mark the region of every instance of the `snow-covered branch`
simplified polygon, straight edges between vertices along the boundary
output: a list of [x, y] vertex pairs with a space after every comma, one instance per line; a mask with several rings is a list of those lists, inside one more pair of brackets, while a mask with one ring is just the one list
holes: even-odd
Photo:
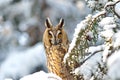
[[63, 80], [61, 78], [56, 75], [52, 73], [46, 73], [42, 71], [38, 72], [37, 72], [33, 74], [26, 76], [20, 79], [21, 80], [42, 80], [40, 79], [45, 80]]
[[[70, 45], [68, 52], [65, 56], [64, 58], [64, 62], [69, 66], [71, 67], [71, 72], [82, 79], [88, 80], [91, 79], [91, 80], [98, 79], [108, 79], [112, 80], [116, 79], [120, 79], [119, 77], [114, 75], [116, 73], [111, 73], [111, 71], [116, 72], [113, 70], [118, 70], [114, 68], [113, 68], [111, 64], [115, 63], [115, 60], [119, 60], [118, 57], [112, 57], [117, 54], [118, 54], [120, 47], [120, 38], [118, 34], [120, 33], [119, 27], [120, 23], [119, 17], [120, 5], [120, 1], [115, 1], [117, 2], [106, 2], [106, 5], [102, 7], [100, 8], [102, 9], [95, 9], [100, 11], [97, 14], [93, 15], [89, 15], [82, 21], [78, 24], [75, 30], [74, 37]], [[101, 40], [102, 37], [103, 43], [99, 44], [97, 44], [97, 41]], [[93, 46], [99, 46], [101, 45], [101, 49], [100, 47], [98, 51], [97, 48], [98, 47], [93, 47], [93, 50], [92, 47]], [[113, 7], [109, 9], [107, 8], [111, 6], [113, 6]], [[113, 10], [114, 9], [113, 13], [109, 10]], [[112, 74], [115, 76], [110, 76], [110, 74]], [[114, 61], [113, 59], [111, 63], [111, 59], [114, 58]], [[116, 12], [117, 12], [117, 14], [113, 14]], [[91, 48], [92, 50], [90, 50]], [[98, 37], [99, 36], [101, 37]], [[119, 64], [118, 65], [119, 67]]]

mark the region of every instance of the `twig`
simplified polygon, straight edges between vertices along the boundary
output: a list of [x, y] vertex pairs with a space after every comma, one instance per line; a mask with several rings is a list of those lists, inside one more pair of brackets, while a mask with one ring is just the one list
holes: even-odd
[[84, 63], [94, 55], [99, 52], [103, 51], [101, 48], [101, 50], [95, 51], [95, 52], [91, 54], [92, 53], [87, 53], [92, 55], [90, 55], [85, 59], [81, 62], [80, 61], [80, 65], [82, 65]]

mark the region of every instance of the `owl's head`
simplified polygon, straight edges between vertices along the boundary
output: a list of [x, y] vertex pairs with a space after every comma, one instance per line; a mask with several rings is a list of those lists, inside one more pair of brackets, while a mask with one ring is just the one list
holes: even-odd
[[45, 30], [43, 37], [43, 41], [45, 45], [49, 46], [54, 45], [65, 44], [68, 40], [67, 35], [63, 28], [64, 24], [64, 19], [61, 18], [59, 22], [56, 26], [53, 26], [49, 18], [47, 18], [45, 22], [46, 29]]

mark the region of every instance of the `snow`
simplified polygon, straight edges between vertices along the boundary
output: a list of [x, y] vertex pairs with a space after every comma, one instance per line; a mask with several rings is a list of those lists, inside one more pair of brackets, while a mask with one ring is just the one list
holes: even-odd
[[114, 48], [120, 47], [120, 31], [118, 31], [114, 36], [113, 40], [114, 38], [114, 46], [113, 44]]
[[104, 28], [105, 30], [110, 29], [116, 28], [118, 26], [116, 24], [113, 24], [109, 25], [105, 25]]
[[99, 23], [99, 25], [101, 28], [102, 26], [104, 31], [100, 32], [100, 34], [101, 36], [106, 38], [106, 40], [108, 40], [113, 37], [114, 33], [113, 28], [116, 28], [115, 19], [112, 17], [105, 17], [107, 18], [103, 18]]
[[99, 26], [104, 27], [105, 25], [114, 24], [115, 22], [114, 18], [112, 17], [107, 17], [103, 18], [99, 23]]
[[24, 15], [21, 17], [25, 16], [23, 17], [29, 18], [31, 15], [32, 1], [26, 1], [24, 2], [23, 0], [20, 2], [5, 8], [2, 12], [1, 14], [4, 15], [4, 14], [8, 15], [8, 18], [12, 19], [13, 18], [20, 15]]
[[3, 80], [12, 80], [14, 79], [7, 78], [5, 79]]
[[18, 39], [19, 44], [23, 46], [27, 45], [29, 42], [28, 43], [29, 35], [26, 33], [22, 33]]
[[111, 1], [107, 3], [106, 4], [104, 7], [105, 8], [110, 5], [114, 5], [115, 3], [116, 2], [111, 2]]
[[94, 32], [90, 31], [89, 32], [88, 31], [86, 35], [90, 37], [90, 39], [94, 37], [93, 33]]
[[120, 0], [114, 7], [116, 14], [119, 15], [120, 18]]
[[6, 40], [8, 37], [9, 39], [11, 35], [12, 37], [13, 31], [12, 25], [13, 26], [9, 21], [5, 21], [7, 22], [0, 25], [1, 30], [0, 31], [1, 36], [0, 37], [3, 36], [3, 37], [6, 36]]
[[119, 18], [120, 16], [120, 1], [118, 0], [114, 0], [114, 2], [111, 1], [106, 4], [104, 8], [106, 9], [108, 6], [113, 6], [114, 7], [114, 11]]
[[29, 75], [26, 76], [20, 79], [21, 80], [42, 80], [40, 79], [45, 80], [63, 80], [61, 78], [52, 73], [46, 73], [42, 71], [38, 72], [37, 72], [33, 74]]
[[108, 59], [107, 63], [108, 67], [108, 74], [112, 79], [113, 80], [117, 80], [118, 79], [119, 80], [120, 78], [120, 74], [119, 70], [120, 66], [120, 54], [119, 56], [120, 51], [119, 49], [119, 51], [115, 51], [115, 53], [111, 55]]
[[[78, 10], [74, 5], [74, 3], [73, 5], [70, 1], [64, 0], [56, 0], [58, 1], [54, 0], [46, 0], [47, 4], [49, 4], [50, 7], [52, 7], [53, 11], [49, 13], [52, 13], [49, 15], [51, 19], [52, 17], [53, 21], [55, 16], [58, 17], [59, 16], [59, 17], [64, 16], [62, 17], [66, 16], [70, 16], [77, 17], [75, 16], [79, 17], [80, 12]], [[62, 15], [60, 16], [58, 15]], [[53, 7], [53, 5], [54, 5], [54, 6]]]
[[[89, 54], [96, 53], [89, 58], [86, 58], [88, 54], [85, 55], [85, 59], [88, 59], [83, 63], [77, 68], [72, 72], [76, 75], [82, 75], [85, 80], [91, 80], [95, 78], [97, 75], [97, 79], [98, 77], [102, 80], [104, 79], [107, 80], [119, 80], [120, 78], [120, 74], [119, 70], [120, 64], [120, 54], [119, 56], [120, 50], [119, 51], [120, 45], [120, 39], [119, 20], [117, 23], [116, 18], [115, 16], [114, 18], [114, 13], [103, 10], [104, 11], [101, 11], [95, 15], [88, 15], [88, 17], [84, 20], [80, 22], [82, 23], [77, 24], [77, 26], [75, 30], [74, 37], [67, 54], [66, 53], [65, 58], [66, 58], [71, 55], [70, 54], [71, 50], [73, 49], [76, 44], [75, 42], [77, 41], [78, 35], [80, 32], [80, 31], [85, 29], [86, 28], [86, 24], [88, 24], [88, 21], [99, 17], [100, 23], [98, 20], [97, 24], [98, 23], [100, 27], [100, 31], [97, 32], [101, 33], [99, 35], [104, 39], [104, 43], [101, 43], [101, 47], [100, 45], [94, 46], [89, 46], [88, 52]], [[118, 2], [115, 6], [115, 11], [120, 17], [120, 2]], [[94, 1], [88, 0], [89, 6], [93, 8], [94, 7], [95, 7], [96, 2]], [[115, 2], [108, 2], [105, 6], [105, 8], [109, 6], [107, 5], [111, 5], [114, 6]], [[103, 73], [105, 72], [100, 71], [100, 67], [106, 69], [107, 74]], [[100, 3], [104, 4], [108, 1], [106, 0]], [[91, 32], [88, 32], [88, 35], [92, 36]], [[104, 18], [100, 16], [104, 14], [105, 14]], [[98, 2], [100, 2], [99, 0]], [[80, 60], [82, 60], [81, 58]]]
[[76, 29], [75, 27], [75, 32], [73, 36], [73, 39], [70, 45], [69, 46], [68, 52], [65, 56], [64, 58], [64, 62], [66, 62], [66, 60], [69, 55], [71, 51], [74, 47], [76, 45], [76, 41], [81, 30], [83, 30], [87, 27], [89, 20], [93, 19], [92, 18], [92, 15], [90, 13], [86, 18], [86, 19], [77, 24]]
[[109, 0], [100, 0], [99, 3], [106, 4], [108, 1]]
[[29, 75], [28, 75], [20, 79], [21, 80], [42, 80], [40, 79], [45, 80], [63, 80], [61, 78], [56, 75], [52, 73], [45, 73], [44, 71], [40, 71], [33, 74]]
[[[85, 15], [86, 13], [90, 12], [88, 8], [86, 8], [87, 5], [82, 1], [77, 1], [76, 6], [79, 10], [77, 11], [80, 11], [80, 14]], [[88, 12], [84, 11], [87, 10]]]
[[90, 8], [91, 10], [92, 8], [92, 11], [96, 12], [104, 8], [101, 7], [103, 6], [109, 1], [107, 0], [84, 0], [88, 3], [87, 4]]
[[118, 0], [112, 0], [115, 2], [120, 1]]
[[66, 55], [64, 57], [64, 61], [65, 63], [68, 56], [69, 58], [69, 54], [74, 47], [75, 45], [75, 43], [77, 39], [75, 38], [74, 37], [71, 43], [69, 49], [67, 54], [66, 52]]
[[106, 11], [104, 10], [100, 12], [94, 15], [93, 14], [93, 18], [97, 18], [97, 17], [106, 13]]
[[83, 30], [87, 27], [88, 23], [88, 21], [92, 19], [92, 15], [90, 13], [86, 18], [86, 19], [82, 21], [78, 24], [77, 25], [76, 29], [75, 27], [75, 32], [73, 36], [74, 36], [69, 48], [68, 53], [71, 52], [71, 51], [75, 45], [75, 43], [78, 37], [78, 33], [79, 34], [81, 30]]
[[0, 0], [0, 7], [2, 7], [10, 4], [10, 2], [14, 1], [12, 0]]
[[116, 60], [120, 58], [119, 54], [120, 52], [120, 51], [116, 51], [112, 56], [108, 58], [108, 62], [107, 63], [110, 68], [111, 65], [112, 67], [115, 61], [116, 63]]
[[11, 78], [16, 79], [28, 74], [31, 73], [32, 70], [36, 68], [35, 67], [41, 66], [45, 67], [46, 65], [45, 60], [46, 62], [45, 53], [43, 48], [43, 44], [39, 43], [40, 44], [37, 44], [34, 46], [26, 50], [20, 51], [16, 51], [9, 53], [11, 54], [3, 63], [2, 65], [1, 63], [0, 70], [0, 80], [2, 80], [6, 78]]
[[109, 54], [111, 53], [109, 53], [110, 51], [109, 52], [110, 46], [105, 46], [105, 48], [102, 54], [103, 54], [103, 62], [106, 62]]
[[[98, 29], [98, 35], [99, 37], [97, 41], [99, 43], [95, 43], [95, 45], [89, 45], [89, 49], [87, 49], [85, 56], [86, 61], [83, 63], [73, 71], [76, 75], [83, 75], [84, 79], [87, 80], [93, 80], [98, 74], [98, 77], [103, 77], [106, 75], [100, 71], [102, 75], [96, 70], [99, 70], [99, 66], [103, 66], [102, 68], [107, 68], [107, 75], [105, 80], [119, 80], [120, 78], [120, 70], [119, 72], [120, 64], [120, 54], [119, 56], [120, 50], [120, 21], [118, 17], [117, 19], [116, 13], [119, 17], [120, 16], [120, 0], [114, 0], [110, 2], [110, 0], [98, 0], [84, 0], [87, 2], [87, 6], [91, 7], [92, 9], [93, 7], [92, 12], [91, 11], [86, 9], [86, 3], [83, 2], [85, 1], [75, 0], [16, 0], [0, 0], [0, 11], [1, 9], [0, 16], [0, 41], [1, 41], [0, 45], [0, 49], [4, 48], [6, 53], [5, 55], [5, 59], [0, 59], [2, 63], [0, 63], [0, 80], [17, 80], [21, 78], [20, 80], [42, 80], [40, 79], [47, 80], [63, 80], [54, 74], [50, 73], [46, 73], [42, 71], [36, 72], [32, 74], [30, 74], [35, 68], [43, 66], [46, 70], [45, 60], [46, 62], [45, 53], [43, 48], [43, 44], [39, 43], [36, 45], [32, 47], [24, 48], [25, 45], [27, 45], [30, 39], [29, 38], [28, 33], [24, 32], [29, 28], [27, 27], [33, 26], [37, 24], [40, 27], [41, 31], [40, 36], [42, 36], [43, 30], [44, 21], [46, 17], [50, 17], [53, 22], [57, 24], [59, 17], [63, 17], [65, 21], [66, 31], [70, 32], [68, 36], [71, 37], [72, 41], [70, 45], [70, 47], [67, 54], [66, 54], [64, 58], [64, 62], [65, 62], [73, 48], [76, 46], [76, 42], [79, 35], [78, 35], [81, 30], [85, 30], [89, 24], [89, 21], [94, 21], [94, 20], [99, 24]], [[7, 48], [3, 46], [7, 46], [9, 45], [11, 49], [15, 46], [16, 46], [13, 51], [9, 52]], [[88, 31], [87, 34], [88, 36], [92, 37], [95, 35], [90, 31]], [[75, 30], [74, 36], [71, 36], [74, 28], [77, 23]], [[80, 22], [85, 16], [86, 14], [88, 15], [84, 20]], [[22, 49], [18, 50], [16, 48], [21, 47], [22, 44]], [[2, 55], [2, 50], [0, 50], [0, 58]], [[103, 64], [103, 62], [106, 62], [105, 67]], [[113, 8], [116, 14], [115, 15], [113, 11], [112, 13]], [[78, 59], [82, 61], [85, 59]], [[110, 79], [106, 78], [108, 77], [112, 78]], [[93, 53], [94, 55], [90, 57]], [[110, 5], [113, 6], [113, 7], [110, 7]], [[98, 19], [98, 21], [96, 20], [94, 19]], [[119, 1], [118, 3], [115, 2]], [[106, 9], [108, 10], [103, 10]], [[92, 14], [87, 14], [90, 13]]]
[[88, 50], [88, 53], [92, 54], [98, 51], [99, 51], [103, 50], [104, 46], [102, 45], [98, 45], [100, 46], [90, 46]]
[[97, 5], [94, 5], [98, 2], [94, 1], [89, 1], [88, 3], [89, 5], [87, 6], [91, 6], [89, 7], [93, 8]]
[[103, 31], [100, 33], [101, 36], [106, 38], [106, 40], [108, 40], [113, 37], [114, 33], [115, 32], [111, 29]]
[[83, 76], [85, 80], [89, 80], [91, 77], [93, 73], [94, 75], [98, 68], [98, 63], [101, 63], [102, 55], [102, 54], [103, 53], [99, 52], [97, 53], [89, 59], [83, 64], [79, 67], [75, 69], [74, 73], [77, 75], [79, 75], [77, 74], [83, 75]]
[[[78, 35], [80, 31], [85, 29], [87, 26], [87, 22], [86, 24], [87, 20], [85, 20], [83, 21], [76, 25], [78, 26], [75, 28], [75, 31], [73, 39], [69, 47], [68, 53], [66, 54], [64, 58], [64, 62], [66, 62], [66, 58], [70, 55], [69, 54], [74, 47], [76, 43], [76, 41], [78, 37]], [[89, 16], [85, 19], [90, 18], [90, 16]]]

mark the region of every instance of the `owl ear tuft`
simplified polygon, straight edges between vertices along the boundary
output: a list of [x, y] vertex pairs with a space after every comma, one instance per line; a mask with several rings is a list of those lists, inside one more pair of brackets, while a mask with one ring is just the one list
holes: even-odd
[[64, 19], [61, 18], [58, 25], [58, 28], [62, 28], [64, 25]]
[[48, 28], [51, 28], [52, 26], [52, 24], [49, 18], [47, 18], [45, 22], [45, 26]]

